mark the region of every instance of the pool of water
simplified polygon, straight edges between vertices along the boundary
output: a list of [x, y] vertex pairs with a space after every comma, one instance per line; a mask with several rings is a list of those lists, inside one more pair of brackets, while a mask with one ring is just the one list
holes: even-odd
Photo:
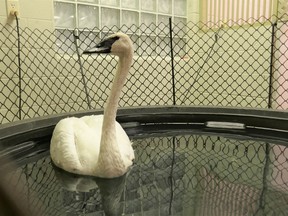
[[38, 215], [57, 216], [95, 215], [164, 216], [168, 215], [195, 216], [262, 215], [287, 215], [288, 209], [288, 167], [287, 163], [288, 153], [288, 148], [283, 145], [278, 145], [264, 141], [213, 134], [182, 134], [178, 132], [174, 134], [144, 134], [132, 137], [136, 158], [135, 163], [126, 175], [115, 179], [103, 179], [73, 175], [58, 169], [52, 165], [47, 144], [36, 154], [27, 151], [17, 162], [17, 166], [5, 175], [5, 181], [11, 185], [17, 192], [19, 197], [27, 202], [28, 207]]

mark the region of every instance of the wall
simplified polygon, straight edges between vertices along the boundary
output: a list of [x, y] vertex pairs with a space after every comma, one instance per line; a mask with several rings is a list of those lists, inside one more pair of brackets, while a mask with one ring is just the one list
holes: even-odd
[[[218, 42], [214, 41], [216, 31], [199, 31], [199, 25], [192, 25], [190, 21], [187, 28], [188, 36], [192, 38], [187, 44], [188, 55], [177, 57], [175, 63], [176, 79], [179, 80], [176, 84], [177, 101], [184, 102], [179, 104], [208, 105], [258, 107], [267, 107], [267, 102], [269, 79], [270, 37], [271, 31], [264, 26], [258, 28], [252, 27], [238, 29], [225, 27], [217, 32]], [[28, 56], [23, 61], [23, 84], [24, 92], [23, 98], [28, 101], [23, 106], [23, 111], [30, 113], [22, 118], [27, 118], [47, 113], [66, 112], [87, 108], [87, 103], [83, 102], [84, 94], [76, 56], [59, 56], [55, 50], [48, 47], [42, 47], [39, 32], [46, 29], [50, 44], [56, 43], [53, 32], [53, 0], [20, 0], [20, 24], [24, 32], [23, 37], [28, 41], [23, 44], [22, 56]], [[171, 68], [169, 59], [150, 59], [144, 62], [142, 58], [135, 57], [135, 62], [123, 94], [125, 99], [119, 103], [124, 106], [132, 106], [134, 101], [138, 101], [136, 105], [166, 105], [171, 98]], [[3, 89], [0, 95], [0, 100], [3, 101], [7, 94], [12, 89], [9, 99], [0, 112], [9, 117], [4, 122], [17, 120], [14, 116], [18, 113], [17, 88], [18, 83], [17, 76], [17, 47], [16, 34], [10, 42], [1, 47], [0, 58], [5, 59], [5, 64], [0, 61], [0, 69], [5, 73], [1, 77], [2, 84], [9, 82], [10, 89]], [[200, 15], [199, 10], [201, 0], [188, 0], [187, 5], [187, 18], [194, 23], [198, 23]], [[3, 26], [8, 23], [15, 27], [15, 20], [7, 18], [6, 1], [1, 0], [0, 5], [0, 21]], [[97, 92], [93, 92], [93, 99], [97, 100], [101, 97], [101, 101], [93, 102], [99, 107], [103, 106], [103, 95], [97, 95]], [[9, 33], [9, 28], [3, 28], [0, 34], [1, 44]], [[88, 79], [88, 87], [92, 88], [97, 80], [91, 75]], [[107, 60], [104, 64], [105, 71], [112, 70], [116, 63], [114, 60], [109, 67]], [[65, 92], [60, 94], [55, 90], [47, 89], [47, 85], [53, 85], [57, 88], [61, 88]], [[102, 82], [108, 77], [107, 86], [113, 77], [103, 73]], [[88, 60], [83, 71], [89, 71], [92, 59]], [[147, 80], [151, 72], [157, 79]], [[57, 98], [58, 104], [51, 104], [52, 98]], [[70, 85], [75, 87], [77, 91], [71, 92]], [[34, 96], [38, 101], [32, 106]], [[35, 74], [35, 79], [29, 79], [28, 77]], [[63, 105], [63, 109], [56, 108], [59, 104]], [[132, 89], [138, 92], [134, 97]], [[183, 41], [179, 49], [184, 45], [187, 41]], [[4, 107], [11, 107], [11, 103], [13, 108], [9, 110]], [[154, 98], [161, 98], [156, 103]], [[210, 47], [213, 43], [213, 53]], [[195, 79], [197, 84], [192, 85]], [[5, 55], [11, 57], [6, 59]], [[105, 91], [104, 100], [107, 95]], [[64, 78], [69, 74], [68, 79]], [[160, 76], [157, 71], [161, 71]], [[206, 58], [207, 62], [203, 63]], [[142, 95], [139, 90], [143, 91]]]
[[[188, 47], [195, 47], [195, 43], [198, 44], [198, 52], [189, 52], [186, 65], [193, 65], [191, 72], [192, 80], [200, 74], [199, 78], [204, 77], [206, 78], [196, 82], [193, 94], [197, 96], [191, 98], [188, 104], [192, 101], [196, 104], [203, 105], [224, 105], [231, 104], [232, 106], [259, 107], [267, 108], [268, 107], [270, 62], [272, 26], [270, 22], [264, 26], [247, 26], [243, 28], [229, 28], [225, 26], [220, 30], [215, 29], [209, 32], [201, 31], [192, 26], [188, 32], [194, 39], [188, 42]], [[288, 59], [286, 53], [286, 24], [278, 23], [275, 41], [275, 45], [274, 73], [272, 102], [271, 107], [281, 109], [286, 109], [287, 105], [286, 80], [286, 71]], [[194, 22], [198, 22], [200, 17], [199, 8], [200, 1], [194, 0], [188, 3], [189, 8], [188, 19]], [[278, 0], [278, 16], [287, 21], [287, 14], [288, 2], [284, 0]], [[218, 40], [215, 44], [211, 53], [211, 47], [201, 48], [204, 44], [203, 39], [210, 40], [209, 44], [213, 44], [213, 37], [218, 34]], [[208, 58], [208, 62], [201, 67], [198, 62], [200, 58], [204, 59]], [[184, 88], [179, 87], [180, 91], [179, 98], [185, 93]], [[180, 74], [179, 77], [186, 76], [185, 80], [189, 79], [189, 75]], [[179, 64], [179, 69], [183, 68], [184, 63]], [[188, 83], [185, 87], [186, 90], [191, 87]], [[217, 73], [214, 72], [216, 67]]]
[[[0, 56], [3, 60], [0, 64], [1, 72], [0, 86], [4, 84], [0, 92], [1, 107], [0, 122], [4, 123], [18, 120], [19, 113], [23, 113], [21, 119], [30, 118], [49, 114], [74, 111], [88, 109], [83, 86], [80, 70], [76, 55], [67, 55], [59, 54], [55, 47], [56, 39], [53, 30], [53, 1], [30, 1], [20, 0], [21, 53], [21, 73], [22, 71], [21, 92], [22, 102], [21, 107], [23, 112], [19, 111], [19, 102], [18, 98], [19, 90], [17, 48], [17, 37], [15, 29], [16, 21], [11, 18], [6, 19], [6, 9], [1, 12], [1, 22], [3, 28], [0, 34], [1, 51]], [[170, 59], [156, 58], [149, 58], [144, 61], [142, 57], [136, 56], [134, 65], [129, 75], [127, 83], [123, 90], [123, 100], [119, 101], [121, 106], [144, 105], [166, 105], [167, 101], [171, 101], [171, 93], [165, 93], [171, 90], [171, 75], [166, 75], [171, 72]], [[109, 91], [109, 85], [113, 77], [113, 73], [109, 73], [115, 68], [116, 63], [115, 59], [99, 57], [96, 63], [92, 57], [88, 58], [83, 57], [85, 61], [83, 67], [86, 73], [87, 83], [92, 99], [92, 107], [102, 107]], [[2, 2], [1, 8], [6, 8], [5, 2]], [[98, 71], [92, 71], [91, 66], [98, 69]], [[94, 87], [99, 85], [100, 91]], [[156, 75], [151, 77], [151, 72]], [[72, 36], [71, 32], [65, 32]], [[73, 41], [70, 46], [74, 47]]]
[[[187, 104], [206, 105], [257, 107], [268, 108], [268, 94], [270, 66], [270, 53], [272, 28], [270, 23], [266, 25], [258, 26], [260, 25], [245, 26], [242, 28], [223, 26], [221, 29], [205, 30], [205, 26], [200, 27], [200, 32], [196, 25], [188, 25], [188, 31], [189, 37], [193, 39], [188, 41], [188, 54], [186, 57], [186, 63], [182, 62], [177, 65], [179, 70], [184, 67], [191, 67], [191, 74], [178, 73], [178, 78], [185, 80], [189, 80], [190, 83], [186, 83], [185, 89], [180, 82], [178, 87], [179, 91], [178, 98], [183, 98], [185, 94], [190, 99], [182, 102]], [[190, 12], [188, 13], [189, 21], [198, 22], [200, 16], [199, 9], [201, 6], [199, 0], [193, 0], [188, 3]], [[188, 88], [192, 93], [187, 93]], [[217, 34], [217, 42], [215, 39]], [[190, 85], [191, 83], [195, 86]]]
[[[15, 30], [16, 20], [12, 17], [7, 17], [6, 0], [0, 0], [0, 22], [1, 26], [0, 37], [0, 48], [1, 46], [0, 55], [0, 76], [1, 78], [0, 87], [3, 83], [5, 87], [1, 87], [0, 98], [3, 104], [2, 103], [0, 110], [2, 116], [8, 117], [3, 119], [3, 123], [17, 120], [18, 112], [18, 108], [17, 108], [19, 101], [17, 100], [18, 90], [18, 68], [17, 35]], [[39, 39], [40, 31], [47, 29], [52, 32], [53, 28], [53, 0], [19, 0], [20, 19], [19, 21], [21, 30], [25, 29], [22, 35], [22, 46], [21, 55], [22, 57], [33, 53], [39, 53], [40, 48], [46, 48], [42, 46], [40, 41], [35, 45], [34, 41]], [[26, 67], [29, 67], [31, 63], [27, 62]], [[34, 32], [34, 28], [39, 30]], [[28, 109], [27, 106], [22, 109]]]
[[193, 21], [191, 22], [197, 23], [199, 21], [200, 15], [199, 10], [200, 4], [200, 0], [191, 0], [187, 1], [187, 17], [188, 21]]
[[[19, 0], [20, 14], [21, 23], [21, 27], [28, 27], [32, 29], [38, 28], [39, 29], [53, 29], [53, 0]], [[7, 19], [6, 0], [1, 0], [0, 5], [0, 20], [1, 24], [5, 25], [7, 23], [12, 24], [10, 25], [15, 25], [15, 20], [11, 19], [12, 18]]]

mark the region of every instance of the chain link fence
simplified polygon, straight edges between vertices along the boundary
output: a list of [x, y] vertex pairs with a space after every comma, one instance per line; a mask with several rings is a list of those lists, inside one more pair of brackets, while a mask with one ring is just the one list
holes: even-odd
[[114, 32], [121, 31], [130, 35], [135, 47], [134, 62], [120, 101], [120, 106], [183, 105], [199, 105], [286, 109], [288, 104], [287, 83], [288, 72], [287, 35], [288, 23], [284, 20], [275, 18], [273, 22], [269, 20], [263, 23], [256, 20], [237, 27], [231, 27], [224, 25], [212, 29], [202, 23], [164, 23], [157, 25], [126, 26], [97, 29], [78, 29], [74, 31], [66, 29], [57, 29], [53, 31], [21, 28], [21, 19], [19, 26], [1, 25], [0, 40], [0, 97], [1, 105], [0, 124], [39, 116], [90, 109], [102, 108], [109, 94], [109, 86], [113, 79], [113, 71], [117, 64], [117, 58], [110, 56], [100, 56], [94, 57], [82, 55], [83, 50], [94, 45], [106, 36]]
[[[183, 105], [222, 106], [279, 109], [285, 110], [288, 106], [288, 34], [288, 25], [286, 20], [275, 18], [273, 22], [269, 20], [263, 23], [256, 20], [239, 27], [220, 25], [212, 29], [202, 23], [163, 23], [159, 25], [124, 26], [99, 29], [79, 29], [75, 30], [59, 29], [53, 31], [24, 28], [20, 28], [0, 25], [0, 105], [0, 124], [52, 114], [102, 108], [108, 96], [118, 58], [111, 56], [81, 56], [83, 50], [94, 45], [106, 36], [118, 31], [126, 32], [134, 42], [135, 53], [133, 65], [124, 88], [120, 103], [121, 107], [164, 105]], [[226, 215], [284, 215], [288, 212], [287, 205], [287, 147], [263, 142], [204, 135], [155, 137], [143, 139], [134, 139], [134, 148], [137, 156], [136, 165], [124, 180], [118, 179], [116, 185], [120, 185], [124, 191], [119, 198], [119, 209], [127, 215]], [[101, 200], [101, 186], [89, 192], [74, 192], [62, 186], [73, 182], [64, 177], [53, 168], [47, 151], [47, 156], [26, 164], [11, 172], [5, 177], [35, 211], [49, 215], [89, 215], [103, 215], [104, 204]]]

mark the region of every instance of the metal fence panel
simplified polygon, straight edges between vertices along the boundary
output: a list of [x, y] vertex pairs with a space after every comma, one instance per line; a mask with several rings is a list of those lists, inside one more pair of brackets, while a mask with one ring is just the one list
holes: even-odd
[[67, 29], [59, 29], [52, 32], [47, 30], [42, 31], [28, 28], [22, 29], [20, 25], [18, 38], [16, 27], [1, 25], [0, 50], [0, 91], [1, 109], [0, 120], [1, 124], [22, 119], [33, 118], [39, 116], [97, 108], [103, 108], [109, 93], [109, 87], [113, 79], [113, 71], [117, 64], [117, 58], [110, 56], [104, 56], [92, 57], [81, 55], [84, 49], [94, 45], [104, 37], [114, 32], [121, 31], [130, 35], [134, 43], [135, 50], [134, 61], [120, 100], [120, 106], [181, 105], [199, 105], [286, 109], [288, 96], [286, 92], [288, 60], [287, 56], [287, 22], [278, 19], [277, 23], [263, 22], [246, 23], [238, 27], [231, 27], [223, 25], [218, 28], [210, 28], [202, 23], [174, 23], [157, 25], [126, 26], [97, 29], [79, 29], [75, 31]]

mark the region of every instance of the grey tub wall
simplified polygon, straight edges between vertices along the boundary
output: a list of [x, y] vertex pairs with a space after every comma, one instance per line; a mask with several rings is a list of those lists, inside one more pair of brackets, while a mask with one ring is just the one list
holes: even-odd
[[[145, 107], [119, 108], [117, 115], [117, 120], [122, 124], [124, 128], [127, 128], [139, 125], [150, 125], [162, 123], [179, 126], [190, 124], [190, 129], [196, 128], [203, 129], [207, 132], [228, 133], [237, 134], [255, 137], [270, 138], [276, 137], [282, 140], [288, 139], [288, 112], [271, 110], [246, 108], [213, 107], [193, 106], [157, 106], [155, 107]], [[53, 130], [58, 121], [64, 118], [71, 116], [80, 117], [86, 115], [95, 115], [102, 114], [104, 110], [92, 110], [77, 112], [59, 114], [41, 117], [4, 124], [0, 126], [0, 148], [7, 147], [13, 143], [20, 143], [32, 139], [36, 139], [45, 136], [51, 136]], [[229, 130], [205, 128], [205, 122], [212, 121], [231, 122], [242, 123], [246, 126], [246, 130]], [[130, 122], [137, 123], [131, 125]], [[169, 127], [165, 130], [169, 131]]]

